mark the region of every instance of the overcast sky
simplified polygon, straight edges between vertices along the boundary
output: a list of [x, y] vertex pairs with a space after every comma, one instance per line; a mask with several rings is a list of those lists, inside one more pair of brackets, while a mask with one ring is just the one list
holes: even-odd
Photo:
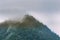
[[38, 20], [42, 22], [47, 25], [50, 29], [59, 35], [60, 35], [60, 0], [0, 0], [0, 22], [4, 21], [5, 20], [10, 18], [17, 17], [17, 16], [20, 17], [21, 15], [21, 17], [27, 13], [33, 16]]

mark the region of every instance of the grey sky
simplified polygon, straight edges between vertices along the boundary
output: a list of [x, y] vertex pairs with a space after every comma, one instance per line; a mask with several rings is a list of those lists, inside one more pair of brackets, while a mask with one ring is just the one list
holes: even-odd
[[60, 10], [60, 1], [58, 0], [0, 0], [0, 9], [4, 10], [5, 9], [6, 10], [7, 9], [11, 10], [9, 9], [18, 8], [19, 9], [20, 7], [20, 9], [32, 11], [32, 10], [35, 11], [50, 12], [51, 12], [55, 11]]

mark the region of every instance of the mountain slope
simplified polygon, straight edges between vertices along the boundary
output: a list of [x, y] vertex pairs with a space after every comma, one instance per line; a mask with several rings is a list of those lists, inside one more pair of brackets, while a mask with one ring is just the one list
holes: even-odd
[[21, 24], [18, 20], [17, 22], [15, 21], [7, 21], [0, 24], [0, 40], [60, 40], [59, 36], [54, 33], [48, 28], [46, 27], [48, 26], [44, 25], [38, 21], [32, 16], [26, 15], [23, 19]]

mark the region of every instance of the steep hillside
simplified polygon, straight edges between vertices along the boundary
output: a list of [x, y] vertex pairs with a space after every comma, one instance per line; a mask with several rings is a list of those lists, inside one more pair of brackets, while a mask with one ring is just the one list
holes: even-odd
[[33, 16], [25, 15], [25, 16], [22, 21], [23, 22], [17, 21], [6, 21], [0, 24], [0, 40], [60, 40], [59, 36], [54, 33], [45, 25], [36, 20]]

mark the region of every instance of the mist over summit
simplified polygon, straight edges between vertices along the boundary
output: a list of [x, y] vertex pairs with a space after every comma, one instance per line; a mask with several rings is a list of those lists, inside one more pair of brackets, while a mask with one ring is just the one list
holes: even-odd
[[[20, 21], [19, 20], [8, 20], [0, 24], [0, 40], [60, 40], [60, 37], [56, 34], [53, 32], [47, 26], [35, 19], [33, 16], [27, 15], [24, 16], [24, 18]], [[22, 22], [21, 21], [22, 21]]]

